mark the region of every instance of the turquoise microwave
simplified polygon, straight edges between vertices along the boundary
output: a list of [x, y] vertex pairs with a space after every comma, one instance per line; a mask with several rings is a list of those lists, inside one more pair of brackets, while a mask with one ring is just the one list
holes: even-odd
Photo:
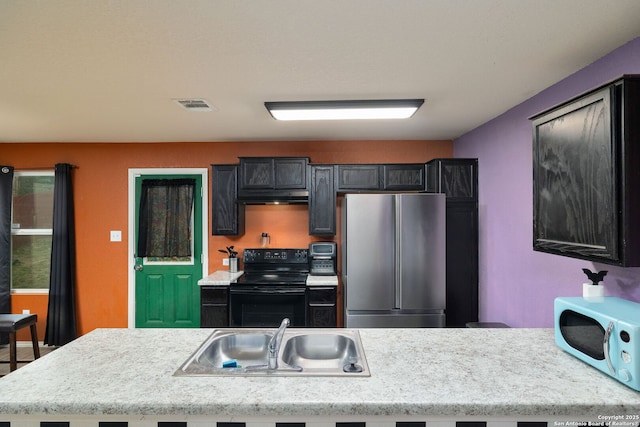
[[615, 297], [595, 297], [591, 298], [575, 297], [558, 297], [554, 303], [555, 331], [555, 343], [565, 351], [635, 390], [640, 391], [640, 304]]

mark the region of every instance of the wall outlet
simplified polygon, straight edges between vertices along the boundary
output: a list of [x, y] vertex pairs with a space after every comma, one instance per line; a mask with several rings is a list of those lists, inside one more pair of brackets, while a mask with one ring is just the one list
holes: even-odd
[[121, 232], [120, 230], [111, 230], [110, 233], [110, 241], [113, 242], [120, 242], [122, 241], [122, 237]]
[[30, 314], [30, 310], [28, 309], [23, 309], [22, 312], [22, 314]]
[[223, 258], [222, 263], [223, 266], [229, 266], [229, 259], [227, 258]]

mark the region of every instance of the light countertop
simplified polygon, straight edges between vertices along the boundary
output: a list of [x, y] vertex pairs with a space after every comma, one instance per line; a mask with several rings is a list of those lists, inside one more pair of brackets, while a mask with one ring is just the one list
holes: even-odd
[[227, 270], [219, 270], [199, 280], [198, 283], [199, 286], [228, 286], [235, 281], [245, 273], [242, 271], [232, 273]]
[[332, 276], [308, 275], [306, 285], [309, 286], [338, 286], [338, 280], [337, 276], [333, 275]]
[[[233, 273], [226, 270], [219, 270], [197, 281], [199, 286], [228, 286], [244, 274], [243, 270]], [[330, 276], [308, 275], [306, 285], [309, 286], [338, 286], [338, 279], [336, 275]]]
[[526, 416], [586, 416], [640, 414], [640, 394], [560, 350], [555, 344], [552, 329], [514, 329], [361, 329], [360, 333], [371, 373], [370, 377], [174, 377], [173, 373], [211, 333], [212, 329], [97, 329], [0, 379], [0, 414], [66, 416], [101, 414], [129, 416], [159, 416], [163, 415], [249, 417], [289, 416], [304, 417], [329, 416], [423, 416], [440, 417], [489, 416], [493, 417]]

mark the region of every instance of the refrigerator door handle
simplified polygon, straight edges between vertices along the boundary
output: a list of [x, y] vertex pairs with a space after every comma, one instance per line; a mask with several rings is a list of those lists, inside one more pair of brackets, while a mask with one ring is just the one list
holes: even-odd
[[394, 286], [395, 290], [394, 295], [394, 309], [401, 309], [402, 293], [402, 270], [401, 266], [402, 254], [402, 211], [401, 200], [396, 194], [393, 198], [394, 210], [395, 235], [394, 244], [395, 245], [394, 250], [394, 277], [395, 275]]

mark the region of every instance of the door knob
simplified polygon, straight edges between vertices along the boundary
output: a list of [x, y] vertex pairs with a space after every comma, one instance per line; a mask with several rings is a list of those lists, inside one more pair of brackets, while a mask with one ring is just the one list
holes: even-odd
[[134, 268], [134, 270], [138, 271], [142, 271], [144, 267], [142, 266], [144, 265], [135, 265]]

